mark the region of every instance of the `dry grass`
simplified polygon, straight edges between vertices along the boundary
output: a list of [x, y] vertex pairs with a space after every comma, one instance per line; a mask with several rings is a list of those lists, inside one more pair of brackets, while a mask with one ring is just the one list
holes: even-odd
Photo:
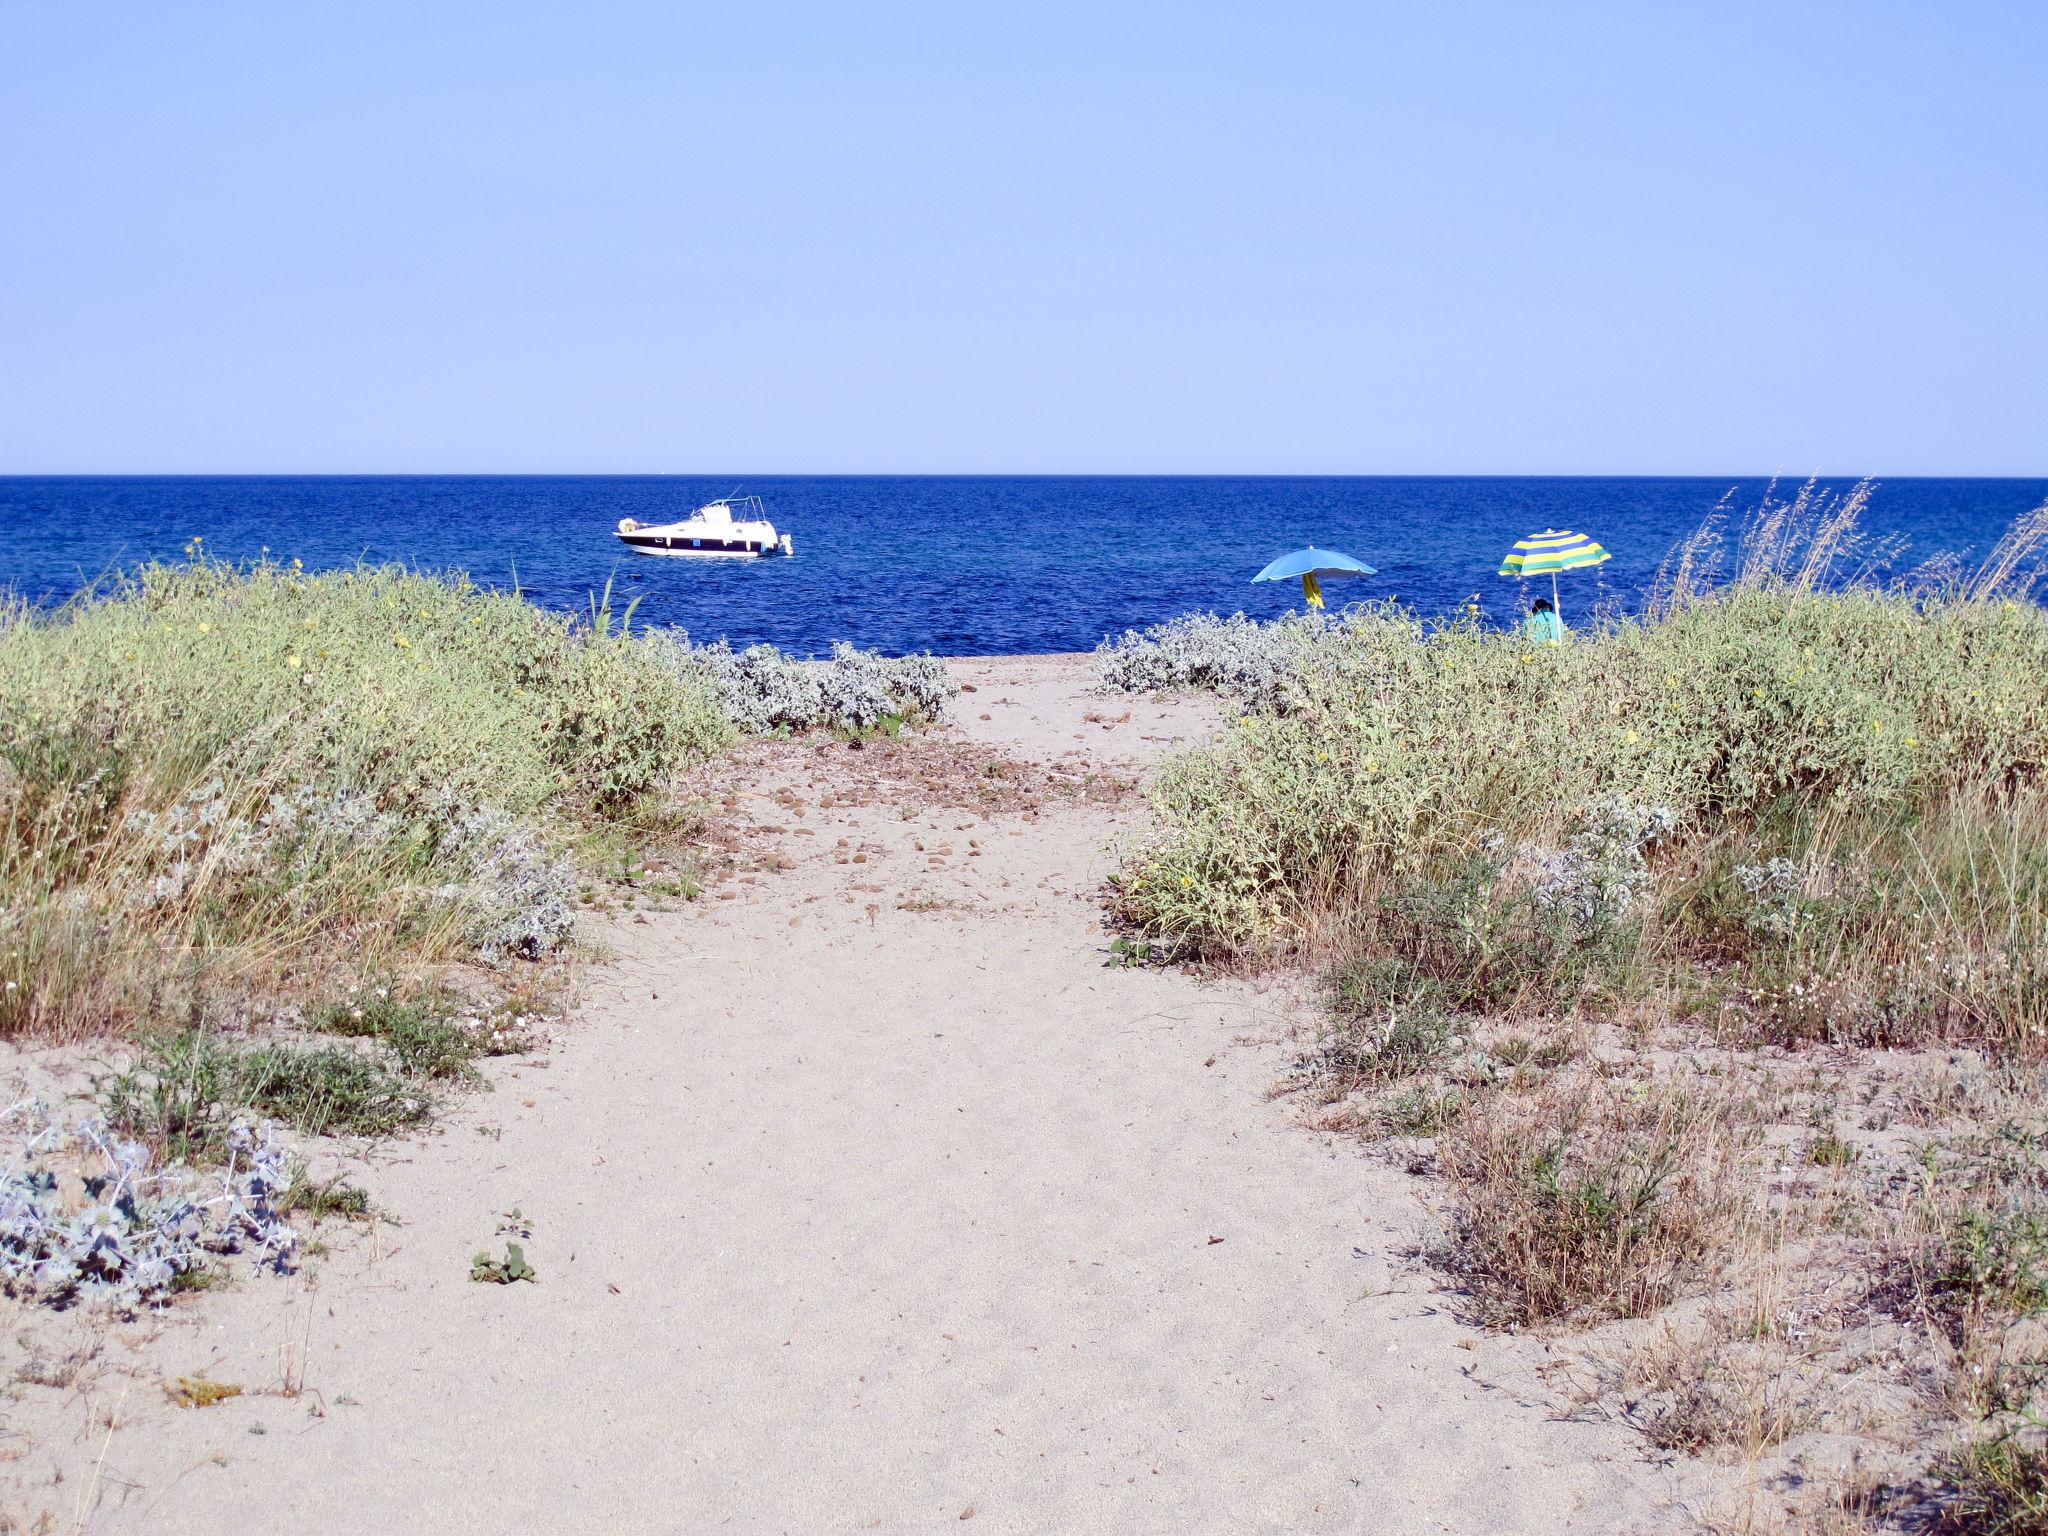
[[[1549, 1032], [1472, 1020], [1456, 1047], [1397, 1073], [1318, 1070], [1313, 1052], [1291, 1087], [1308, 1093], [1314, 1123], [1381, 1139], [1410, 1167], [1431, 1171], [1448, 1238], [1435, 1256], [1483, 1326], [1542, 1329], [1583, 1364], [1573, 1402], [1634, 1425], [1654, 1448], [1711, 1466], [1735, 1514], [1708, 1524], [1727, 1530], [1863, 1529], [1929, 1518], [1990, 1478], [2026, 1476], [2029, 1425], [2048, 1405], [2048, 1105], [2043, 1068], [1982, 1062], [1970, 1053], [1778, 1046], [1714, 1038], [1715, 1021], [1666, 1019], [1646, 1030], [1617, 1019]], [[2016, 1449], [1945, 1455], [1944, 1446], [1999, 1442], [2017, 1433]]]
[[1548, 1330], [1593, 1364], [1584, 1407], [1633, 1422], [1656, 1448], [1722, 1469], [1720, 1530], [1854, 1529], [1935, 1521], [1956, 1532], [2047, 1530], [2048, 1202], [2048, 618], [2031, 603], [2048, 545], [2048, 508], [2023, 520], [1974, 573], [1937, 565], [1887, 587], [1874, 574], [1895, 554], [1858, 535], [1868, 490], [1832, 500], [1808, 487], [1765, 503], [1736, 542], [1716, 522], [1674, 558], [1651, 612], [1545, 653], [1457, 622], [1431, 628], [1391, 609], [1290, 637], [1285, 678], [1219, 743], [1177, 759], [1160, 782], [1155, 835], [1122, 870], [1117, 908], [1137, 933], [1207, 954], [1335, 958], [1331, 1020], [1288, 1078], [1313, 1123], [1383, 1141], [1410, 1167], [1432, 1171], [1448, 1237], [1438, 1256], [1483, 1324]]
[[1672, 1300], [1685, 1280], [1731, 1243], [1741, 1210], [1728, 1191], [1730, 1152], [1725, 1114], [1716, 1102], [1642, 1081], [1627, 1081], [1579, 1068], [1559, 1074], [1526, 1093], [1495, 1094], [1448, 1124], [1437, 1139], [1437, 1157], [1455, 1203], [1454, 1229], [1444, 1262], [1471, 1287], [1477, 1317], [1497, 1327], [1645, 1316]]
[[1930, 1529], [1946, 1536], [2048, 1536], [2048, 1446], [2044, 1446], [2038, 1422], [2030, 1422], [1966, 1446], [1946, 1463], [1943, 1472], [1951, 1490], [1937, 1511]]
[[719, 748], [730, 731], [704, 680], [604, 625], [580, 631], [510, 595], [483, 592], [462, 579], [384, 568], [311, 575], [277, 563], [228, 566], [197, 555], [47, 613], [0, 611], [0, 1035], [72, 1039], [180, 1019], [217, 998], [300, 995], [309, 976], [424, 972], [449, 962], [537, 955], [562, 941], [566, 853], [577, 829], [633, 816], [671, 772]]

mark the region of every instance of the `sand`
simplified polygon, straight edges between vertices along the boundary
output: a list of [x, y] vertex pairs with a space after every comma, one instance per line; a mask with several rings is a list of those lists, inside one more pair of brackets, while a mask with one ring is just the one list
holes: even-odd
[[[8, 1498], [17, 1518], [103, 1532], [809, 1532], [977, 1529], [1012, 1532], [1553, 1532], [1653, 1529], [1670, 1518], [1666, 1478], [1620, 1425], [1566, 1421], [1541, 1376], [1545, 1346], [1461, 1327], [1413, 1253], [1430, 1229], [1412, 1180], [1348, 1142], [1304, 1130], [1269, 1095], [1305, 1004], [1291, 987], [1113, 966], [1098, 897], [1114, 841], [1142, 825], [1143, 801], [1115, 789], [1211, 719], [1206, 706], [1093, 699], [1077, 658], [959, 662], [969, 684], [942, 742], [867, 751], [789, 742], [752, 746], [724, 779], [740, 790], [722, 821], [742, 869], [681, 911], [616, 918], [597, 932], [614, 957], [582, 978], [580, 1003], [545, 1055], [495, 1064], [493, 1090], [462, 1100], [433, 1134], [387, 1147], [356, 1174], [397, 1224], [326, 1233], [335, 1250], [296, 1279], [254, 1279], [183, 1302], [163, 1321], [112, 1327], [70, 1386], [20, 1386], [5, 1404]], [[471, 1284], [468, 1262], [517, 1208], [538, 1284]], [[203, 1411], [169, 1406], [160, 1382], [203, 1371], [248, 1393]], [[13, 1331], [47, 1353], [74, 1346], [91, 1325], [16, 1312]]]

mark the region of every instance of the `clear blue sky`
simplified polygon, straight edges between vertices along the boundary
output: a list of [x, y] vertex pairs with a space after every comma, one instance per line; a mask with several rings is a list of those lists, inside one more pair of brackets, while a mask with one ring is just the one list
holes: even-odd
[[2048, 3], [1800, 3], [1028, 3], [327, 0], [0, 0], [0, 471], [917, 471], [2042, 474], [2048, 459]]

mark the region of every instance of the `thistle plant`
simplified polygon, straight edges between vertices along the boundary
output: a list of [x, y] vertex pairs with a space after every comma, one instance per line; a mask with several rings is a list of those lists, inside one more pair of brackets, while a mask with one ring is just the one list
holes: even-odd
[[57, 1119], [40, 1100], [28, 1099], [0, 1111], [0, 1135], [8, 1143], [6, 1171], [0, 1174], [0, 1290], [45, 1304], [106, 1307], [127, 1315], [163, 1303], [180, 1280], [222, 1254], [245, 1254], [259, 1268], [288, 1273], [295, 1263], [299, 1238], [280, 1213], [292, 1179], [289, 1151], [265, 1125], [236, 1124], [224, 1165], [209, 1172], [159, 1162], [141, 1142], [119, 1138], [100, 1118]]

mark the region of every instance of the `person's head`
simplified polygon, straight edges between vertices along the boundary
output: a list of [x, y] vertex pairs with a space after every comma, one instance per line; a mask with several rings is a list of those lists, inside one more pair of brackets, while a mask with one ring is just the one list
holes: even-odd
[[1553, 604], [1550, 598], [1544, 597], [1539, 597], [1534, 600], [1531, 609], [1531, 613], [1547, 613], [1553, 611]]

